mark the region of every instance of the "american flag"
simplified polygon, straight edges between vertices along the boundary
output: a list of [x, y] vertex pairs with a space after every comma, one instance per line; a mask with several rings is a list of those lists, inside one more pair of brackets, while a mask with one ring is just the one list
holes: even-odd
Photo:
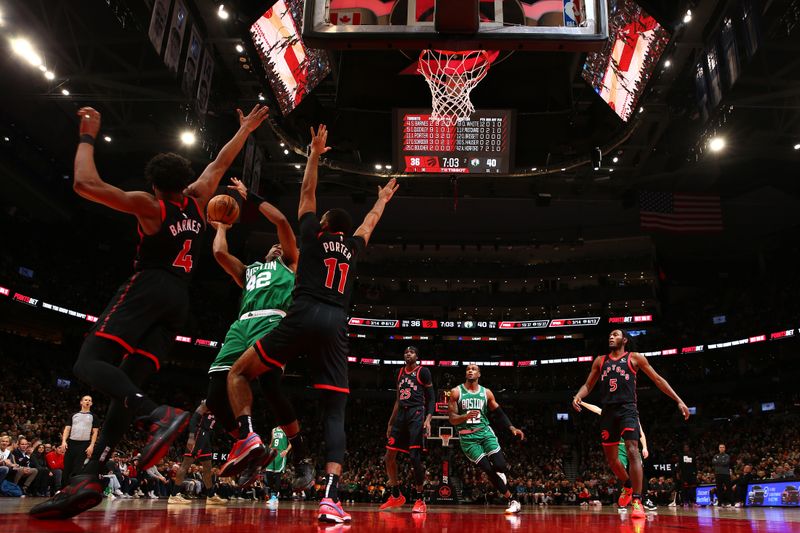
[[640, 220], [642, 229], [659, 230], [670, 232], [719, 232], [723, 230], [723, 226], [720, 199], [718, 195], [701, 195], [679, 194], [664, 192], [641, 192], [639, 200], [640, 208]]

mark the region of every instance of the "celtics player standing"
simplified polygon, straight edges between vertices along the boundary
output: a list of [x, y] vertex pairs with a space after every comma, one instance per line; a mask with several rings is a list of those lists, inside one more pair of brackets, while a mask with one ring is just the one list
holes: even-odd
[[272, 431], [271, 439], [269, 447], [269, 457], [273, 458], [266, 467], [266, 481], [267, 489], [271, 494], [268, 504], [268, 508], [272, 510], [277, 509], [279, 502], [279, 495], [281, 478], [286, 466], [286, 456], [291, 449], [291, 445], [285, 433], [281, 427], [275, 427]]
[[449, 420], [458, 430], [460, 445], [467, 458], [487, 474], [490, 481], [501, 495], [505, 498], [507, 505], [506, 513], [518, 513], [521, 509], [519, 502], [514, 500], [507, 486], [507, 464], [496, 436], [487, 419], [488, 412], [492, 410], [497, 416], [502, 426], [524, 441], [524, 433], [512, 425], [509, 419], [496, 400], [491, 390], [479, 385], [480, 369], [477, 364], [469, 364], [466, 371], [466, 382], [450, 390], [449, 398]]
[[[238, 430], [227, 395], [227, 377], [231, 367], [246, 349], [275, 328], [290, 307], [299, 255], [295, 235], [286, 217], [275, 207], [247, 189], [240, 180], [233, 178], [230, 188], [235, 190], [245, 199], [258, 204], [259, 211], [276, 226], [279, 242], [271, 247], [263, 262], [255, 262], [246, 266], [237, 258], [229, 253], [226, 237], [227, 225], [215, 224], [216, 234], [213, 244], [214, 258], [243, 290], [238, 319], [230, 326], [222, 348], [209, 369], [209, 388], [206, 403], [226, 430], [233, 435]], [[296, 489], [306, 489], [313, 481], [313, 467], [293, 408], [281, 391], [280, 382], [281, 373], [270, 372], [262, 377], [262, 387], [266, 399], [283, 417], [278, 422], [285, 432], [295, 451], [293, 455], [296, 476], [293, 484]], [[245, 470], [239, 478], [240, 485], [248, 485], [255, 477], [259, 468]], [[266, 455], [266, 450], [261, 450], [261, 455]]]

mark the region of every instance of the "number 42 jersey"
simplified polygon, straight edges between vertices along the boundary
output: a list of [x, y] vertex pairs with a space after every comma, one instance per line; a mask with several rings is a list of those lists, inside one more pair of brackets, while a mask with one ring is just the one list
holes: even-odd
[[286, 311], [290, 308], [295, 281], [295, 273], [287, 267], [280, 258], [267, 262], [256, 262], [246, 267], [243, 292], [240, 307], [240, 317], [250, 312], [270, 309]]

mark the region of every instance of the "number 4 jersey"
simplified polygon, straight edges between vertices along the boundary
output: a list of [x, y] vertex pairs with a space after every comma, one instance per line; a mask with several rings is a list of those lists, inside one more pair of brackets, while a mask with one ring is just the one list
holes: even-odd
[[137, 227], [140, 239], [134, 265], [135, 272], [150, 269], [161, 269], [185, 279], [190, 279], [193, 266], [193, 244], [200, 236], [205, 228], [205, 222], [196, 200], [191, 197], [184, 196], [181, 203], [159, 200], [161, 211], [161, 226], [158, 232], [152, 235], [144, 234], [141, 227]]
[[346, 236], [341, 233], [331, 233], [322, 231], [315, 212], [307, 212], [300, 219], [300, 253], [294, 297], [309, 296], [319, 301], [347, 309], [351, 298], [353, 283], [356, 275], [355, 266], [357, 257], [364, 249], [366, 245], [363, 238], [355, 236]]

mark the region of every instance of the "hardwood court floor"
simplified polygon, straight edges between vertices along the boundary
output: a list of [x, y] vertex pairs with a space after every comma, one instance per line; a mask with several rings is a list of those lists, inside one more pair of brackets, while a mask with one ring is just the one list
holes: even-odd
[[345, 506], [354, 519], [350, 525], [342, 526], [318, 524], [316, 520], [317, 504], [282, 502], [278, 511], [269, 511], [264, 502], [232, 502], [225, 506], [205, 506], [199, 503], [168, 507], [165, 500], [123, 500], [105, 501], [94, 509], [67, 521], [38, 521], [27, 516], [27, 510], [43, 499], [39, 498], [0, 498], [0, 533], [43, 532], [139, 533], [270, 532], [283, 533], [306, 532], [409, 532], [415, 529], [443, 533], [491, 533], [508, 532], [587, 533], [596, 531], [606, 533], [685, 533], [699, 531], [706, 533], [782, 532], [800, 532], [800, 509], [724, 509], [706, 508], [692, 509], [658, 508], [658, 515], [649, 515], [646, 520], [634, 520], [610, 507], [585, 509], [573, 507], [524, 507], [521, 514], [505, 517], [502, 507], [470, 506], [430, 506], [427, 515], [412, 515], [409, 506], [400, 511], [378, 512], [376, 506], [361, 504]]

